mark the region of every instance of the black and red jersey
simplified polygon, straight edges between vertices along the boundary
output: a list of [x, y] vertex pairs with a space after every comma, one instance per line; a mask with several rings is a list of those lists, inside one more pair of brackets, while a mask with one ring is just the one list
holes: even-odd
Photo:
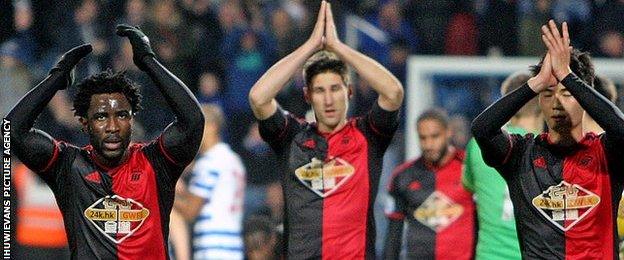
[[507, 159], [502, 166], [496, 167], [508, 184], [511, 198], [514, 204], [514, 211], [523, 258], [542, 259], [547, 255], [562, 259], [617, 259], [617, 249], [616, 214], [623, 187], [623, 175], [616, 173], [610, 174], [601, 136], [590, 133], [573, 147], [561, 148], [549, 143], [547, 133], [534, 137], [531, 133], [525, 136], [517, 135], [510, 135], [510, 141], [513, 145]]
[[57, 142], [54, 154], [47, 168], [38, 173], [54, 192], [59, 207], [62, 213], [73, 259], [168, 259], [167, 247], [169, 218], [173, 203], [175, 184], [184, 167], [176, 164], [162, 147], [159, 139], [148, 144], [131, 144], [128, 148], [128, 156], [125, 162], [112, 169], [107, 168], [97, 162], [91, 146], [79, 148], [63, 142]]
[[[426, 162], [422, 157], [399, 166], [395, 170], [388, 189], [392, 199], [386, 214], [391, 220], [404, 221], [407, 225], [406, 231], [407, 259], [472, 259], [474, 254], [475, 236], [475, 208], [471, 193], [463, 188], [461, 181], [462, 165], [465, 152], [455, 149], [451, 159], [443, 165], [437, 166]], [[402, 237], [403, 228], [387, 235]], [[400, 248], [400, 246], [388, 246], [392, 248]], [[395, 242], [402, 239], [394, 239]]]
[[[617, 259], [617, 247], [616, 214], [624, 183], [624, 154], [621, 149], [624, 145], [624, 115], [617, 107], [572, 73], [560, 81], [584, 109], [606, 131], [599, 135], [590, 133], [570, 144], [558, 144], [551, 142], [549, 134], [533, 135], [511, 135], [501, 130], [502, 126], [527, 102], [537, 95], [527, 84], [505, 96], [490, 106], [473, 121], [472, 131], [482, 151], [485, 162], [496, 169], [507, 182], [514, 207], [514, 211], [521, 252], [524, 259]], [[559, 106], [552, 109], [563, 109]]]
[[315, 124], [301, 121], [280, 109], [268, 119], [260, 121], [260, 131], [263, 139], [267, 141], [280, 157], [288, 162], [288, 170], [283, 177], [283, 187], [285, 199], [285, 236], [287, 255], [289, 259], [375, 259], [375, 223], [373, 213], [373, 204], [377, 191], [381, 170], [383, 155], [398, 125], [398, 111], [393, 112], [385, 111], [376, 104], [365, 117], [350, 119], [343, 128], [334, 133], [329, 134], [319, 133]]

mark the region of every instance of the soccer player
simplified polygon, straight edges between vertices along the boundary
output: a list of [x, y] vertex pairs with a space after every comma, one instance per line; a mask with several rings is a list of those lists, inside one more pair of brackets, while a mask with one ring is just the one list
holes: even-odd
[[139, 29], [125, 25], [118, 25], [117, 35], [128, 37], [133, 48], [134, 63], [149, 75], [163, 95], [176, 116], [176, 120], [168, 126], [157, 139], [147, 144], [130, 143], [134, 116], [140, 108], [140, 96], [136, 85], [122, 74], [106, 71], [88, 78], [76, 86], [77, 92], [74, 101], [74, 111], [82, 125], [82, 130], [89, 135], [90, 145], [79, 147], [53, 138], [41, 131], [32, 127], [36, 119], [56, 92], [72, 85], [72, 68], [93, 49], [89, 44], [79, 46], [66, 53], [43, 81], [21, 99], [8, 115], [12, 123], [11, 140], [17, 157], [40, 176], [52, 189], [64, 219], [72, 259], [168, 259], [167, 248], [169, 215], [173, 204], [175, 184], [183, 169], [194, 157], [200, 144], [204, 118], [196, 100], [187, 87], [157, 61], [146, 37]]
[[[520, 259], [521, 257], [513, 212], [513, 205], [511, 201], [508, 188], [503, 178], [492, 168], [485, 164], [480, 149], [473, 138], [466, 147], [466, 153], [463, 170], [462, 181], [464, 187], [474, 193], [477, 210], [478, 222], [478, 238], [475, 259]], [[537, 133], [541, 132], [543, 128], [543, 118], [537, 102], [537, 98], [533, 98], [514, 115], [504, 127], [507, 132], [516, 134]], [[524, 72], [517, 72], [505, 79], [501, 85], [501, 92], [503, 96], [523, 86], [531, 76]]]
[[[310, 38], [296, 50], [270, 68], [250, 90], [249, 96], [252, 109], [259, 122], [261, 135], [281, 158], [288, 162], [288, 172], [284, 173], [283, 182], [285, 196], [285, 236], [288, 258], [307, 259], [374, 259], [375, 225], [373, 214], [373, 205], [381, 172], [382, 157], [399, 123], [399, 111], [403, 98], [402, 85], [395, 77], [378, 63], [339, 41], [329, 2], [322, 1], [315, 27]], [[306, 100], [311, 104], [316, 120], [315, 124], [299, 120], [278, 106], [275, 97], [280, 90], [306, 61], [304, 75], [306, 85], [304, 92]], [[361, 117], [347, 119], [347, 112], [352, 91], [346, 64], [351, 65], [358, 73], [380, 95], [369, 112]]]
[[449, 126], [448, 116], [442, 111], [432, 109], [422, 113], [416, 121], [419, 142], [422, 152], [421, 157], [398, 166], [393, 173], [389, 186], [389, 193], [392, 197], [387, 214], [389, 221], [384, 250], [384, 259], [398, 259], [400, 254], [404, 227], [406, 222], [407, 254], [407, 259], [472, 259], [474, 254], [475, 234], [475, 212], [472, 194], [461, 185], [461, 172], [464, 153], [450, 144], [452, 132]]
[[242, 231], [243, 207], [245, 184], [245, 169], [238, 155], [226, 144], [221, 141], [220, 133], [224, 124], [224, 114], [217, 105], [202, 105], [202, 110], [205, 117], [205, 125], [199, 158], [195, 161], [187, 190], [177, 193], [174, 208], [183, 215], [188, 222], [193, 223], [193, 259], [197, 260], [206, 259], [244, 259]]
[[[567, 24], [563, 23], [562, 35], [553, 20], [547, 24], [542, 27], [542, 38], [548, 49], [544, 58], [534, 69], [534, 76], [523, 86], [500, 99], [479, 115], [473, 122], [472, 131], [482, 151], [485, 162], [496, 169], [507, 182], [513, 204], [521, 251], [523, 259], [617, 259], [616, 212], [624, 181], [623, 174], [624, 115], [616, 106], [593, 89], [587, 82], [593, 82], [594, 72], [589, 56], [571, 48]], [[537, 136], [510, 134], [500, 129], [522, 106], [537, 95], [549, 131]], [[581, 122], [584, 109], [606, 131], [598, 135], [591, 133], [584, 135]]]

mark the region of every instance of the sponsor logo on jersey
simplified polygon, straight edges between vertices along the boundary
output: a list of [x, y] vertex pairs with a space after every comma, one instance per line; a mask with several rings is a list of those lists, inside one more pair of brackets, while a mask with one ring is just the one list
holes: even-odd
[[336, 157], [328, 160], [329, 161], [324, 162], [315, 158], [312, 158], [311, 162], [295, 170], [295, 174], [301, 183], [321, 197], [326, 197], [330, 195], [351, 178], [355, 171], [354, 167], [346, 161], [340, 158]]
[[450, 225], [460, 217], [464, 211], [463, 206], [455, 202], [443, 193], [435, 190], [413, 213], [413, 217], [424, 225], [439, 233], [441, 231]]
[[535, 197], [532, 201], [533, 206], [554, 225], [564, 231], [569, 230], [588, 215], [600, 202], [600, 197], [594, 193], [576, 184], [572, 184], [562, 181], [560, 184], [551, 186], [541, 194]]
[[119, 244], [140, 228], [145, 220], [149, 215], [149, 210], [137, 202], [131, 199], [126, 199], [114, 194], [113, 196], [107, 196], [98, 200], [84, 211], [84, 216], [103, 234], [109, 239], [115, 243]]

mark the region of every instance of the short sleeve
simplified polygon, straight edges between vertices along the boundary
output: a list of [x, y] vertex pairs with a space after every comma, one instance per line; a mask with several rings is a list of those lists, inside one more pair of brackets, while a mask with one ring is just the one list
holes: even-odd
[[220, 176], [220, 172], [217, 169], [205, 168], [202, 169], [200, 165], [196, 165], [196, 166], [193, 170], [189, 183], [189, 192], [199, 197], [206, 199], [210, 199], [217, 184]]
[[287, 143], [291, 141], [295, 133], [301, 128], [303, 123], [298, 120], [288, 112], [278, 107], [275, 113], [268, 118], [262, 120], [258, 120], [260, 134], [264, 141], [268, 143], [275, 151], [279, 153]]

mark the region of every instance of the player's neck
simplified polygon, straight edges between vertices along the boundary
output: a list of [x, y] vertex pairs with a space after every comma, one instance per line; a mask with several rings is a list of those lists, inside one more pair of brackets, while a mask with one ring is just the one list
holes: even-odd
[[123, 155], [118, 159], [108, 159], [101, 155], [98, 151], [94, 150], [93, 152], [95, 159], [99, 165], [100, 165], [107, 169], [111, 169], [116, 167], [120, 165], [127, 160], [127, 159], [129, 155], [128, 148], [126, 148]]
[[320, 133], [325, 134], [330, 134], [335, 133], [339, 131], [346, 126], [347, 121], [346, 118], [343, 118], [336, 126], [332, 127], [329, 126], [325, 124], [321, 123], [317, 121], [317, 128]]
[[447, 146], [447, 147], [444, 151], [444, 153], [438, 161], [433, 162], [429, 162], [430, 164], [436, 168], [442, 167], [443, 166], [447, 164], [453, 157], [455, 152], [455, 148], [452, 146]]
[[569, 131], [558, 132], [550, 128], [549, 135], [549, 142], [556, 145], [561, 146], [571, 146], [581, 141], [583, 137], [583, 129], [580, 125], [573, 128]]

